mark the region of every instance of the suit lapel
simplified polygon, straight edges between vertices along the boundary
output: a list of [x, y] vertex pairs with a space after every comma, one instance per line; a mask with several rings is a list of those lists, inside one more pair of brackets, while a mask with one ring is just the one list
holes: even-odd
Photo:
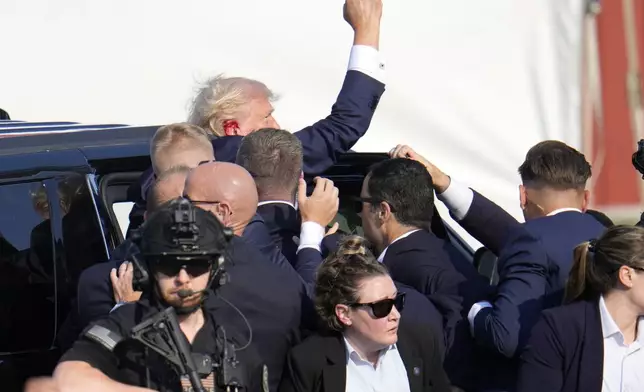
[[327, 366], [323, 370], [323, 392], [340, 392], [346, 390], [346, 349], [343, 343], [342, 337], [339, 333], [338, 335], [330, 336], [326, 345]]
[[406, 335], [399, 333], [398, 341], [396, 346], [399, 351], [402, 360], [406, 369], [410, 388], [410, 392], [421, 392], [425, 390], [424, 386], [429, 386], [429, 375], [425, 375], [423, 361], [417, 353], [412, 342], [411, 342], [406, 339]]
[[601, 320], [597, 301], [586, 301], [585, 318], [585, 332], [583, 338], [583, 353], [580, 355], [581, 359], [578, 382], [579, 386], [578, 390], [592, 392], [600, 392], [603, 380], [603, 359], [604, 355], [603, 348], [603, 335], [601, 325]]

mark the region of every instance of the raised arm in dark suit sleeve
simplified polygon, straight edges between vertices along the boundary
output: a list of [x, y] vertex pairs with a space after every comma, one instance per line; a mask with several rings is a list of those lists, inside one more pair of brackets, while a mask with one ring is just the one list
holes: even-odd
[[496, 295], [491, 303], [478, 303], [473, 306], [468, 316], [476, 342], [487, 349], [497, 352], [509, 358], [513, 357], [525, 343], [530, 331], [539, 318], [547, 288], [547, 256], [539, 240], [532, 236], [522, 225], [511, 232], [508, 240], [501, 253], [499, 260], [499, 282]]

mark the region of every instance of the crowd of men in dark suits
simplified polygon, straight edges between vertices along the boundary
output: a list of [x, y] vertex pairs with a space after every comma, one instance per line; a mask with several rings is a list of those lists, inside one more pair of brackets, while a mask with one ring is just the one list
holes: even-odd
[[[286, 355], [306, 334], [320, 327], [312, 305], [316, 271], [342, 237], [333, 223], [339, 204], [338, 190], [330, 180], [317, 177], [314, 192], [308, 196], [302, 174], [317, 175], [331, 166], [366, 133], [385, 87], [381, 77], [385, 69], [378, 52], [381, 2], [374, 0], [347, 0], [345, 18], [355, 31], [351, 58], [343, 86], [329, 116], [294, 134], [280, 129], [272, 115], [271, 92], [263, 83], [243, 78], [216, 78], [206, 84], [195, 100], [190, 123], [163, 126], [151, 142], [152, 167], [130, 193], [136, 204], [130, 216], [130, 235], [145, 219], [146, 213], [167, 201], [181, 196], [206, 209], [234, 231], [230, 255], [230, 282], [219, 289], [224, 296], [245, 314], [253, 328], [253, 343], [269, 368], [270, 390], [278, 390]], [[399, 291], [407, 293], [402, 318], [440, 333], [443, 366], [455, 391], [516, 391], [522, 352], [543, 310], [559, 306], [573, 261], [573, 250], [581, 243], [599, 237], [606, 228], [595, 215], [587, 213], [590, 198], [585, 186], [592, 172], [582, 153], [558, 141], [543, 141], [530, 149], [518, 170], [522, 180], [519, 197], [526, 221], [521, 223], [483, 195], [454, 180], [410, 147], [401, 144], [390, 151], [391, 158], [372, 168], [365, 179], [358, 200], [364, 233], [379, 261], [386, 266]], [[133, 287], [134, 267], [127, 260], [128, 239], [112, 256], [112, 260], [86, 269], [79, 279], [77, 332], [126, 303], [138, 300], [141, 294]], [[440, 226], [442, 221], [435, 208], [435, 199], [443, 201], [458, 224], [497, 256], [498, 284], [493, 286], [452, 243]], [[233, 310], [226, 317], [230, 325], [245, 330], [245, 321]], [[228, 110], [239, 96], [238, 110]], [[72, 341], [60, 343], [66, 348]]]

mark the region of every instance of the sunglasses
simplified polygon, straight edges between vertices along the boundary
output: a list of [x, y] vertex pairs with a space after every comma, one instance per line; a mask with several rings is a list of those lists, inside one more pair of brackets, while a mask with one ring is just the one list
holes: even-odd
[[365, 307], [371, 308], [373, 316], [377, 319], [383, 318], [389, 315], [394, 305], [398, 311], [402, 311], [404, 309], [405, 301], [405, 293], [398, 293], [394, 299], [385, 299], [378, 301], [370, 303], [359, 303], [349, 304], [349, 306], [354, 308]]
[[175, 258], [161, 258], [154, 261], [151, 266], [155, 272], [161, 273], [169, 277], [177, 276], [181, 270], [185, 270], [187, 274], [194, 278], [209, 272], [212, 266], [212, 261], [209, 259], [202, 259], [182, 260], [180, 261]]
[[362, 213], [363, 203], [368, 203], [373, 205], [377, 205], [381, 203], [382, 202], [387, 202], [389, 205], [391, 212], [395, 212], [395, 210], [392, 205], [385, 200], [377, 199], [378, 198], [360, 197], [350, 197], [350, 199], [354, 204], [353, 208], [356, 213]]

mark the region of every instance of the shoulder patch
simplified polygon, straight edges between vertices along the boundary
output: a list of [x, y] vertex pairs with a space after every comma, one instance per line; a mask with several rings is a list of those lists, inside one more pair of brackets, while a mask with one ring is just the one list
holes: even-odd
[[109, 350], [109, 351], [113, 351], [114, 347], [123, 339], [119, 334], [112, 331], [102, 326], [98, 325], [94, 325], [86, 331], [85, 334], [88, 338], [103, 346]]

